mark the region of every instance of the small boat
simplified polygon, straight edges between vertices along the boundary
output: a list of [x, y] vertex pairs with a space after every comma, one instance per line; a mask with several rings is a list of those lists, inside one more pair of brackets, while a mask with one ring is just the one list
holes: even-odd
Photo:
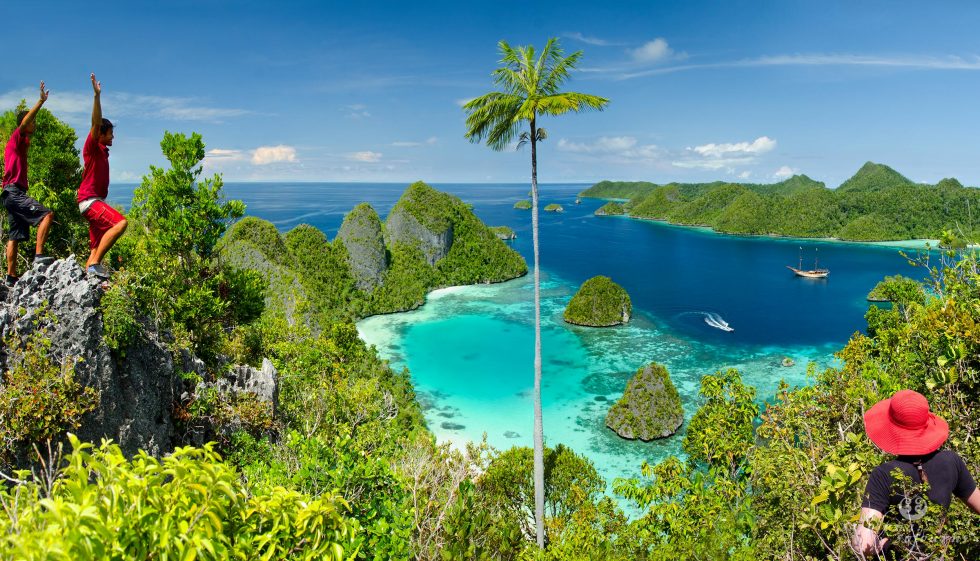
[[823, 278], [827, 278], [829, 274], [829, 269], [822, 269], [818, 267], [818, 259], [816, 256], [813, 269], [807, 270], [803, 269], [802, 247], [800, 247], [799, 265], [797, 269], [791, 266], [787, 266], [795, 275], [806, 278], [812, 278], [816, 279]]

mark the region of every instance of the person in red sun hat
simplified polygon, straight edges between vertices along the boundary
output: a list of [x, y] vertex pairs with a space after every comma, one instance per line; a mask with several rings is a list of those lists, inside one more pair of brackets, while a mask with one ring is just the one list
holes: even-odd
[[[926, 398], [913, 390], [901, 390], [876, 404], [864, 414], [864, 423], [868, 437], [880, 450], [897, 457], [878, 466], [872, 473], [867, 484], [861, 512], [861, 523], [857, 526], [852, 544], [857, 553], [865, 555], [888, 553], [890, 549], [889, 539], [868, 528], [864, 523], [895, 515], [892, 506], [904, 520], [914, 521], [924, 516], [931, 503], [947, 509], [954, 494], [976, 513], [980, 514], [980, 492], [964, 461], [956, 452], [940, 449], [949, 436], [949, 426], [945, 420], [930, 412]], [[927, 501], [920, 497], [906, 497], [893, 490], [892, 472], [898, 469], [916, 483], [928, 483]]]

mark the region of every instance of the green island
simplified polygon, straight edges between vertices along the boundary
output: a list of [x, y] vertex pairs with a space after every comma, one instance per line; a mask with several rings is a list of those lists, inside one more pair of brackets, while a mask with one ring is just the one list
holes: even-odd
[[625, 206], [621, 203], [614, 201], [610, 201], [603, 205], [593, 213], [597, 216], [617, 216], [626, 214]]
[[532, 207], [532, 202], [528, 200], [520, 200], [515, 203], [513, 208], [520, 210], [530, 210]]
[[570, 301], [563, 314], [564, 321], [578, 325], [594, 327], [603, 327], [626, 324], [632, 316], [632, 305], [628, 294], [621, 286], [612, 281], [609, 277], [601, 276], [595, 276], [585, 281]]
[[963, 186], [957, 179], [947, 178], [934, 185], [915, 183], [886, 165], [867, 162], [850, 178], [834, 190], [804, 175], [796, 175], [775, 184], [727, 183], [672, 183], [661, 185], [645, 182], [624, 182], [602, 181], [583, 191], [580, 196], [605, 199], [628, 199], [624, 211], [633, 218], [662, 220], [673, 224], [705, 226], [725, 234], [787, 236], [805, 238], [834, 238], [850, 241], [881, 241], [948, 238], [953, 246], [962, 244], [956, 237], [974, 239], [980, 231], [980, 214], [971, 209], [980, 208], [980, 190]]
[[543, 211], [550, 212], [555, 212], [560, 213], [565, 211], [561, 204], [553, 203], [545, 206]]
[[683, 411], [680, 397], [666, 368], [660, 364], [652, 363], [646, 366], [641, 367], [629, 382], [622, 397], [608, 411], [605, 421], [606, 426], [625, 439], [637, 439], [645, 441], [668, 437], [674, 434], [683, 422]]
[[517, 236], [513, 229], [507, 226], [493, 226], [489, 228], [496, 236], [502, 240], [506, 241], [516, 239]]

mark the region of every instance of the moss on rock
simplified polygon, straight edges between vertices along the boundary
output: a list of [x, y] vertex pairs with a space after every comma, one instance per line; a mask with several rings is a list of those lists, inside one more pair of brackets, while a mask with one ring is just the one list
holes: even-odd
[[620, 436], [627, 439], [639, 439], [645, 441], [668, 437], [675, 433], [683, 422], [683, 411], [679, 395], [665, 367], [659, 364], [653, 363], [639, 369], [634, 377], [629, 381], [622, 397], [609, 411], [606, 418], [606, 425]]

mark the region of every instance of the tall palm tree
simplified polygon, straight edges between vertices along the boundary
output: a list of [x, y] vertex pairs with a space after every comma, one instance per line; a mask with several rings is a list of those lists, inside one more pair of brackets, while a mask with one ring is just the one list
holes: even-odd
[[[485, 139], [488, 146], [497, 151], [507, 149], [515, 138], [519, 139], [518, 148], [529, 142], [531, 149], [531, 178], [534, 267], [535, 350], [534, 365], [534, 469], [536, 537], [538, 546], [544, 548], [544, 486], [543, 433], [541, 390], [541, 339], [539, 249], [537, 163], [536, 144], [546, 138], [546, 130], [537, 126], [538, 116], [558, 116], [566, 113], [587, 110], [601, 110], [609, 103], [606, 98], [574, 92], [559, 92], [560, 88], [582, 56], [581, 50], [565, 57], [557, 38], [551, 38], [537, 57], [533, 46], [512, 48], [505, 40], [498, 43], [502, 66], [492, 73], [495, 84], [503, 91], [495, 91], [472, 100], [463, 106], [468, 113], [466, 137], [472, 142], [479, 142]], [[522, 131], [525, 122], [529, 127]]]

